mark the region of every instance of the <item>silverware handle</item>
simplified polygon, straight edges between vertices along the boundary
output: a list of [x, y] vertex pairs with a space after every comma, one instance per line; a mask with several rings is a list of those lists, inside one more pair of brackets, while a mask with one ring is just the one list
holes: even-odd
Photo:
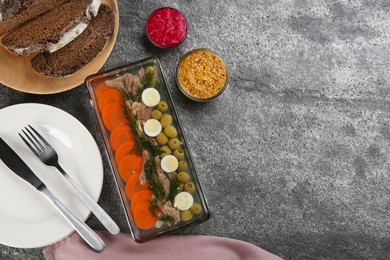
[[91, 229], [83, 222], [69, 210], [49, 191], [45, 185], [42, 185], [39, 189], [42, 193], [55, 207], [65, 218], [74, 228], [79, 234], [95, 251], [100, 252], [104, 249], [105, 245], [101, 238]]
[[59, 170], [69, 182], [74, 189], [78, 194], [87, 207], [91, 210], [96, 217], [106, 228], [111, 234], [115, 235], [119, 234], [120, 230], [118, 226], [112, 219], [98, 204], [98, 203], [93, 200], [92, 197], [85, 192], [83, 190], [60, 166], [58, 168]]

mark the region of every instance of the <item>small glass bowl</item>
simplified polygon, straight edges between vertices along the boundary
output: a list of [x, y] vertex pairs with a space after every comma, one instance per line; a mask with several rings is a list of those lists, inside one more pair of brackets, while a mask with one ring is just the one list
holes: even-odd
[[[178, 46], [186, 39], [188, 28], [188, 24], [186, 19], [183, 13], [178, 10], [174, 8], [168, 7], [163, 7], [154, 11], [148, 18], [146, 25], [146, 33], [148, 38], [152, 44], [159, 48], [166, 49], [170, 49]], [[167, 39], [160, 39], [163, 37], [167, 37]], [[179, 38], [172, 39], [177, 36]], [[168, 28], [169, 32], [165, 30]], [[166, 27], [170, 26], [170, 28]]]
[[[229, 73], [226, 61], [217, 53], [207, 48], [199, 48], [188, 52], [182, 57], [178, 63], [176, 71], [176, 78], [177, 84], [182, 93], [188, 98], [194, 101], [205, 102], [213, 100], [221, 94], [222, 94], [228, 85]], [[210, 90], [210, 86], [207, 86], [207, 77], [211, 77], [219, 73], [220, 79], [216, 88]], [[182, 66], [186, 65], [191, 67], [187, 71], [183, 70]], [[185, 78], [187, 81], [192, 81], [190, 86], [185, 86]], [[202, 75], [206, 77], [205, 79], [195, 78]], [[205, 84], [197, 83], [202, 80]], [[186, 73], [191, 73], [191, 75], [186, 75]], [[203, 62], [203, 64], [199, 64], [199, 62]], [[204, 70], [202, 72], [198, 69]], [[198, 56], [202, 55], [206, 57]], [[215, 78], [210, 80], [215, 80]], [[183, 82], [180, 80], [183, 79]]]

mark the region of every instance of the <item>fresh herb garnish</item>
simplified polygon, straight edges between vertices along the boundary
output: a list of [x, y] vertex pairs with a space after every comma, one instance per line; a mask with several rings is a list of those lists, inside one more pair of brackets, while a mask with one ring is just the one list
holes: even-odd
[[141, 77], [140, 85], [137, 89], [135, 94], [131, 93], [132, 92], [125, 88], [121, 88], [121, 92], [123, 93], [125, 100], [129, 100], [132, 102], [140, 102], [141, 100], [142, 93], [144, 89], [152, 87], [156, 87], [158, 80], [156, 73], [155, 68], [151, 66], [150, 66], [145, 69], [145, 72], [142, 78]]
[[126, 105], [122, 105], [122, 108], [124, 112], [125, 116], [125, 117], [128, 121], [133, 134], [134, 134], [136, 143], [135, 148], [138, 153], [142, 152], [142, 147], [143, 149], [141, 142], [140, 143], [139, 138], [142, 134], [139, 131], [138, 127], [137, 126], [137, 120], [138, 122], [137, 116], [132, 115], [126, 108]]
[[156, 168], [156, 164], [154, 158], [147, 158], [149, 159], [145, 162], [144, 169], [146, 176], [146, 178], [149, 183], [150, 190], [154, 193], [156, 200], [160, 202], [164, 202], [166, 195], [166, 194], [163, 183], [162, 182], [158, 177]]
[[144, 89], [149, 88], [156, 87], [158, 82], [158, 79], [156, 73], [155, 68], [151, 66], [150, 66], [145, 69], [145, 72], [142, 78], [141, 79], [141, 83], [140, 87], [136, 90], [136, 94], [132, 96], [132, 100], [135, 101], [139, 102], [141, 101], [141, 97], [144, 90]]
[[162, 221], [163, 222], [168, 224], [169, 225], [173, 225], [175, 222], [174, 218], [172, 216], [168, 215], [160, 215], [162, 216], [158, 216], [158, 220]]
[[136, 101], [135, 98], [134, 94], [133, 96], [132, 93], [130, 91], [125, 88], [121, 88], [120, 90], [122, 93], [125, 99], [126, 100], [130, 100], [132, 102]]
[[170, 180], [170, 186], [169, 193], [166, 200], [173, 201], [178, 192], [179, 186], [180, 186], [180, 182], [176, 174], [168, 180]]
[[139, 141], [142, 147], [150, 153], [152, 157], [158, 156], [159, 155], [163, 153], [165, 151], [162, 151], [157, 147], [152, 144], [145, 136], [140, 136], [140, 137]]
[[132, 115], [126, 108], [124, 104], [123, 106], [123, 110], [125, 114], [125, 116], [129, 123], [131, 129], [136, 138], [136, 151], [141, 152], [144, 150], [148, 151], [151, 155], [152, 157], [157, 156], [163, 153], [159, 148], [151, 143], [138, 128], [138, 125], [139, 119], [137, 115]]
[[157, 217], [158, 202], [156, 198], [157, 197], [152, 197], [154, 198], [150, 201], [150, 205], [149, 210], [151, 212], [152, 216]]
[[157, 220], [161, 221], [169, 225], [173, 225], [175, 223], [175, 219], [171, 216], [166, 214], [163, 214], [158, 216], [157, 213], [158, 206], [158, 202], [156, 198], [153, 198], [151, 202], [150, 201], [150, 205], [149, 209], [152, 215], [153, 216], [157, 218]]
[[157, 83], [158, 83], [158, 79], [156, 73], [155, 68], [151, 66], [150, 66], [145, 69], [145, 73], [141, 80], [141, 82], [142, 88], [155, 87], [156, 87]]

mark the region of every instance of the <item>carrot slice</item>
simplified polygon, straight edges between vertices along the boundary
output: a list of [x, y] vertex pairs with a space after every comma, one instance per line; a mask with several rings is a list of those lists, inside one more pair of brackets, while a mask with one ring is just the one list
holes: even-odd
[[110, 87], [104, 83], [102, 83], [98, 85], [95, 89], [95, 95], [97, 99], [99, 99], [103, 92], [112, 88]]
[[147, 190], [149, 187], [149, 183], [141, 184], [139, 178], [140, 174], [133, 174], [129, 179], [127, 183], [125, 188], [126, 196], [131, 200], [135, 193], [136, 193], [142, 190]]
[[153, 196], [154, 195], [152, 191], [148, 189], [149, 190], [143, 190], [139, 191], [133, 195], [133, 197], [131, 201], [131, 208], [133, 212], [135, 207], [135, 206], [140, 203], [143, 202], [149, 202], [152, 200]]
[[136, 154], [130, 154], [125, 156], [120, 160], [119, 165], [119, 172], [122, 178], [126, 183], [130, 177], [131, 176], [135, 173], [140, 174], [142, 170], [143, 162], [143, 157]]
[[129, 123], [126, 117], [122, 107], [120, 103], [116, 102], [115, 103], [111, 103], [106, 105], [103, 110], [102, 112], [102, 116], [103, 122], [106, 127], [109, 131], [111, 131], [115, 128], [122, 125], [129, 125]]
[[134, 220], [135, 220], [137, 226], [141, 229], [146, 230], [150, 229], [154, 227], [157, 221], [156, 217], [150, 212], [150, 203], [148, 202], [141, 202], [136, 205], [133, 211]]
[[118, 90], [113, 88], [110, 89], [105, 91], [99, 96], [98, 105], [99, 110], [102, 111], [104, 107], [108, 104], [116, 102], [123, 103], [125, 102], [123, 94]]
[[118, 166], [123, 158], [127, 155], [134, 153], [135, 143], [134, 141], [130, 140], [128, 140], [121, 144], [115, 153], [115, 159]]
[[114, 129], [111, 133], [110, 138], [110, 144], [113, 150], [116, 151], [122, 143], [126, 141], [131, 140], [135, 142], [135, 137], [132, 132], [130, 127], [126, 125], [122, 125], [115, 128]]

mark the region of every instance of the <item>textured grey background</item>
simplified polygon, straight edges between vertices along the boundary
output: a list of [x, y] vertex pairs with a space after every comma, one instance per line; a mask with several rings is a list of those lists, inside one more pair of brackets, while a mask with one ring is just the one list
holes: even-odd
[[[287, 259], [387, 259], [390, 255], [389, 209], [390, 127], [390, 2], [386, 0], [309, 0], [267, 0], [131, 1], [119, 0], [120, 18], [120, 30], [117, 43], [103, 70], [110, 69], [150, 56], [156, 56], [161, 60], [169, 86], [186, 134], [212, 214], [208, 222], [185, 230], [178, 234], [203, 234], [228, 237], [247, 241]], [[215, 50], [227, 59], [230, 70], [230, 86], [217, 100], [206, 104], [193, 103], [184, 97], [175, 85], [174, 74], [177, 61], [188, 50], [205, 47]], [[100, 147], [104, 144], [88, 103], [86, 87], [82, 86], [61, 94], [42, 96], [25, 94], [0, 86], [0, 107], [25, 102], [47, 103], [63, 109], [76, 117], [90, 130]], [[176, 7], [185, 13], [190, 25], [188, 37], [180, 47], [169, 51], [162, 51], [152, 47], [147, 40], [144, 31], [146, 18], [154, 10], [162, 6]], [[118, 222], [123, 231], [128, 231], [109, 168], [104, 156], [105, 172], [103, 191], [99, 202]], [[15, 249], [0, 245], [0, 258], [25, 259], [42, 259], [41, 249]], [[102, 228], [92, 216], [87, 222], [94, 228]]]

